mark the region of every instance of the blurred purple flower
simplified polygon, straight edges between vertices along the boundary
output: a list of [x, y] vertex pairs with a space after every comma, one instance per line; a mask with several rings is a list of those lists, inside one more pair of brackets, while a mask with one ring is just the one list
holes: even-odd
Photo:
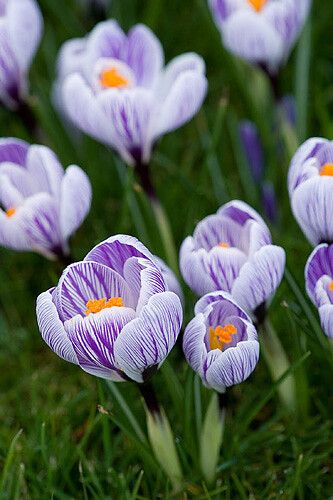
[[33, 250], [51, 259], [64, 256], [68, 253], [68, 239], [81, 224], [90, 209], [91, 199], [91, 187], [88, 177], [78, 166], [71, 165], [65, 172], [54, 153], [48, 147], [36, 145], [31, 146], [23, 141], [11, 138], [0, 139], [0, 208], [0, 239], [0, 245], [19, 251]]
[[285, 264], [285, 253], [282, 248], [271, 244], [271, 236], [268, 228], [261, 217], [249, 206], [243, 202], [234, 200], [221, 207], [216, 214], [208, 216], [199, 223], [195, 229], [193, 236], [187, 237], [182, 244], [180, 252], [180, 268], [184, 279], [194, 292], [201, 296], [207, 293], [220, 290], [229, 292], [239, 305], [249, 312], [255, 311], [258, 307], [264, 304], [274, 293], [282, 278]]
[[292, 160], [289, 171], [288, 180], [288, 186], [292, 209], [295, 217], [298, 223], [311, 244], [316, 245], [323, 242], [329, 243], [333, 242], [333, 219], [332, 215], [333, 207], [333, 142], [322, 138], [311, 138], [304, 143], [297, 151]]
[[34, 55], [38, 47], [41, 38], [43, 26], [43, 20], [37, 3], [33, 0], [1, 0], [0, 6], [0, 101], [6, 106], [11, 109], [15, 109], [26, 97], [28, 92], [28, 72]]
[[220, 392], [224, 392], [225, 388], [243, 382], [253, 371], [259, 359], [259, 345], [256, 330], [249, 317], [231, 298], [229, 294], [222, 292], [215, 292], [206, 295], [199, 300], [195, 307], [195, 316], [188, 325], [185, 330], [183, 342], [183, 348], [185, 356], [192, 369], [198, 373], [205, 385]]
[[273, 223], [277, 221], [278, 213], [278, 206], [277, 202], [275, 189], [273, 183], [267, 181], [263, 183], [262, 190], [262, 201], [264, 210], [266, 215], [269, 220]]
[[321, 244], [314, 249], [307, 262], [305, 270], [305, 276], [307, 293], [314, 304], [318, 309], [322, 327], [325, 333], [328, 337], [333, 338], [333, 245]]
[[307, 18], [311, 4], [311, 0], [208, 0], [216, 23], [221, 33], [225, 47], [236, 55], [252, 63], [265, 66], [270, 73], [275, 73], [281, 64], [285, 62]]
[[76, 126], [86, 133], [117, 150], [126, 162], [131, 164], [148, 162], [153, 145], [162, 135], [180, 127], [194, 116], [202, 105], [207, 89], [204, 60], [195, 53], [184, 54], [174, 59], [165, 67], [163, 49], [157, 37], [145, 25], [135, 25], [126, 36], [114, 19], [99, 23], [86, 38], [71, 40], [65, 43], [60, 52], [58, 63], [58, 79], [56, 85], [56, 99]]
[[240, 137], [249, 166], [253, 177], [256, 182], [261, 182], [264, 170], [264, 158], [262, 146], [257, 127], [254, 123], [250, 121], [245, 120], [240, 122], [239, 129]]
[[279, 105], [281, 111], [285, 120], [291, 125], [289, 126], [296, 127], [297, 117], [296, 112], [297, 114], [295, 99], [292, 95], [286, 95], [281, 98]]
[[43, 338], [53, 351], [62, 358], [78, 365], [88, 373], [115, 381], [122, 381], [128, 378], [138, 382], [143, 382], [161, 365], [176, 342], [182, 323], [182, 308], [179, 298], [175, 293], [168, 291], [161, 272], [156, 266], [154, 256], [135, 238], [124, 235], [119, 235], [110, 238], [96, 246], [83, 260], [66, 268], [56, 287], [41, 294], [37, 300], [37, 320]]

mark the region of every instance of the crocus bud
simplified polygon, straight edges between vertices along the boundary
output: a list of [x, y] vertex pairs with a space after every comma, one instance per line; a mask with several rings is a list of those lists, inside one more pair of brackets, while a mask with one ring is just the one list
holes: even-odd
[[37, 300], [37, 318], [42, 337], [55, 353], [66, 360], [79, 365], [85, 371], [96, 376], [115, 381], [133, 380], [137, 382], [144, 382], [158, 369], [174, 346], [182, 324], [182, 308], [180, 300], [176, 294], [168, 290], [160, 270], [155, 264], [155, 257], [135, 238], [119, 234], [103, 242], [90, 251], [83, 261], [68, 266], [64, 271], [57, 286], [41, 294]]
[[263, 184], [262, 189], [262, 201], [264, 210], [267, 217], [272, 223], [276, 222], [278, 215], [278, 210], [275, 189], [273, 183], [267, 181]]
[[80, 167], [73, 165], [64, 170], [55, 154], [46, 146], [32, 145], [18, 139], [8, 138], [0, 140], [0, 245], [18, 251], [35, 251], [51, 259], [62, 258], [69, 253], [68, 239], [79, 227], [89, 211], [91, 202], [91, 186], [88, 178]]
[[256, 330], [249, 317], [232, 299], [229, 294], [222, 292], [215, 292], [206, 295], [199, 300], [195, 307], [195, 316], [185, 329], [183, 344], [184, 355], [192, 369], [198, 373], [206, 386], [214, 389], [219, 392], [224, 392], [226, 387], [238, 384], [246, 380], [253, 371], [259, 359], [259, 345]]
[[264, 158], [262, 146], [257, 128], [253, 122], [244, 120], [240, 123], [239, 128], [240, 136], [249, 167], [253, 177], [256, 182], [261, 182], [264, 170]]
[[224, 45], [232, 53], [254, 64], [259, 64], [266, 67], [271, 73], [275, 73], [287, 58], [307, 18], [311, 2], [307, 0], [208, 0], [215, 21], [221, 33]]
[[128, 164], [148, 163], [154, 143], [164, 134], [178, 128], [191, 119], [201, 107], [207, 88], [204, 60], [195, 53], [184, 54], [174, 59], [165, 67], [163, 49], [159, 41], [149, 28], [143, 25], [135, 25], [126, 36], [115, 20], [108, 20], [97, 25], [85, 38], [67, 41], [60, 52], [58, 64], [58, 80], [56, 86], [56, 98], [58, 103], [76, 126], [86, 133], [116, 150]]
[[11, 109], [15, 109], [27, 97], [28, 89], [28, 73], [34, 55], [40, 42], [43, 26], [43, 20], [36, 0], [2, 0], [0, 5], [0, 99], [3, 105]]
[[281, 247], [272, 245], [269, 229], [259, 214], [244, 202], [234, 200], [221, 207], [216, 214], [208, 216], [197, 225], [192, 236], [187, 237], [182, 244], [180, 251], [180, 268], [184, 279], [191, 289], [200, 296], [210, 292], [222, 290], [230, 293], [240, 306], [248, 312], [254, 312], [259, 306], [263, 306], [272, 297], [280, 283], [284, 272], [285, 260], [285, 252]]
[[298, 223], [311, 244], [315, 246], [322, 242], [333, 243], [333, 220], [332, 216], [333, 196], [333, 142], [322, 138], [311, 138], [304, 143], [297, 151], [292, 160], [289, 171], [288, 180], [288, 186], [290, 199], [293, 213]]
[[318, 310], [322, 327], [326, 335], [333, 339], [333, 244], [329, 245], [325, 243], [318, 246], [314, 249], [307, 262], [305, 269], [305, 273], [306, 287], [308, 295]]

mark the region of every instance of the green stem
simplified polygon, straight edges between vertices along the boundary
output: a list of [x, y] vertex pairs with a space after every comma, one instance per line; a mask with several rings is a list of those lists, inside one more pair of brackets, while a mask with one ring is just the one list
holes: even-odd
[[[261, 332], [260, 339], [261, 350], [262, 352], [273, 380], [274, 381], [278, 380], [290, 367], [290, 363], [282, 345], [274, 329], [269, 320], [265, 319], [258, 327]], [[296, 388], [294, 375], [290, 374], [279, 386], [278, 389], [279, 395], [282, 402], [289, 411], [296, 411]]]
[[165, 250], [165, 254], [167, 262], [171, 269], [179, 276], [178, 263], [177, 251], [168, 217], [163, 207], [157, 198], [151, 198], [150, 201], [160, 233], [163, 245]]

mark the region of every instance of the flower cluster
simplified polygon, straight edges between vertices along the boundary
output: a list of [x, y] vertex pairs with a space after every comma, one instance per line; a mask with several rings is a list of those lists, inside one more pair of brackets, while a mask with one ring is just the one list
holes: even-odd
[[333, 337], [333, 323], [331, 319], [331, 310], [333, 283], [333, 255], [332, 251], [333, 233], [333, 223], [331, 217], [333, 206], [333, 142], [322, 138], [311, 138], [300, 147], [292, 160], [289, 171], [288, 184], [291, 205], [295, 218], [309, 241], [315, 248], [309, 258], [305, 268], [305, 276], [307, 293], [318, 309], [323, 329], [329, 337]]

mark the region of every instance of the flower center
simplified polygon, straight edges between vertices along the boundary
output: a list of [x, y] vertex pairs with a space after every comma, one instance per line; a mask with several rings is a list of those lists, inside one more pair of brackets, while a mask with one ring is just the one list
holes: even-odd
[[326, 163], [321, 169], [319, 175], [322, 176], [333, 176], [333, 163]]
[[328, 286], [328, 290], [331, 291], [333, 291], [333, 281], [331, 281]]
[[260, 12], [263, 8], [267, 2], [267, 0], [248, 0], [248, 1], [253, 8], [258, 12]]
[[113, 297], [108, 300], [105, 298], [95, 300], [93, 299], [88, 301], [86, 304], [87, 309], [86, 310], [86, 315], [88, 315], [92, 313], [97, 313], [106, 308], [119, 307], [124, 307], [123, 301], [121, 297]]
[[6, 210], [6, 214], [8, 218], [12, 217], [16, 212], [16, 209], [14, 208], [9, 208]]
[[222, 248], [230, 248], [230, 244], [226, 242], [220, 242], [218, 246]]
[[215, 349], [219, 349], [222, 351], [226, 345], [232, 342], [232, 336], [237, 333], [237, 329], [233, 324], [228, 324], [224, 326], [217, 326], [216, 328], [210, 327], [209, 330], [209, 342], [211, 350]]
[[127, 79], [121, 75], [117, 69], [118, 68], [113, 67], [112, 68], [106, 69], [101, 72], [100, 77], [100, 84], [105, 88], [121, 88], [127, 86], [129, 83], [128, 79]]

